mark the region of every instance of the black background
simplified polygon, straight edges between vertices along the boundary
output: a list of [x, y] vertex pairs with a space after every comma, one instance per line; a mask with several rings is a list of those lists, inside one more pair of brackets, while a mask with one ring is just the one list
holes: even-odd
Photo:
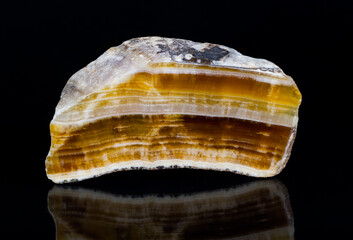
[[[0, 180], [1, 218], [0, 232], [14, 239], [25, 237], [49, 239], [55, 239], [55, 225], [47, 209], [47, 193], [54, 184], [46, 178], [44, 162], [50, 146], [49, 124], [62, 89], [71, 75], [95, 59], [110, 47], [119, 45], [130, 38], [142, 36], [159, 36], [181, 38], [196, 41], [222, 44], [236, 49], [246, 55], [270, 60], [279, 66], [295, 80], [303, 96], [298, 127], [298, 133], [289, 162], [281, 174], [277, 176], [288, 188], [294, 215], [296, 239], [311, 239], [348, 237], [352, 233], [353, 221], [351, 171], [349, 167], [353, 157], [349, 154], [352, 143], [350, 126], [352, 67], [352, 49], [353, 9], [351, 1], [315, 1], [311, 0], [293, 1], [143, 1], [112, 1], [95, 3], [72, 1], [23, 2], [13, 1], [7, 4], [1, 3], [0, 14], [2, 105], [1, 123], [3, 137]], [[161, 170], [157, 171], [132, 171], [113, 174], [82, 182], [75, 185], [124, 193], [168, 192], [179, 193], [220, 187], [252, 181], [252, 178], [226, 173], [190, 170]]]

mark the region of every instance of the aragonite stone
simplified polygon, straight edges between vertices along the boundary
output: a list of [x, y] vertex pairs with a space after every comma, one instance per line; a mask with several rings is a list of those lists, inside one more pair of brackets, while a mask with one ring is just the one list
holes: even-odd
[[260, 239], [287, 240], [294, 239], [294, 221], [288, 195], [284, 186], [279, 182], [269, 180], [259, 181], [241, 186], [204, 192], [199, 192], [191, 194], [176, 195], [122, 195], [85, 189], [73, 189], [56, 186], [48, 193], [48, 207], [56, 224], [56, 239], [104, 239], [108, 240], [115, 239], [217, 239]]
[[117, 47], [111, 48], [101, 56], [73, 75], [66, 84], [50, 125], [52, 144], [46, 160], [46, 170], [49, 178], [57, 183], [81, 180], [120, 170], [183, 167], [229, 171], [257, 177], [268, 177], [278, 174], [285, 166], [289, 157], [296, 132], [301, 95], [292, 78], [284, 74], [281, 69], [269, 61], [245, 56], [233, 49], [221, 45], [194, 42], [186, 40], [156, 37], [142, 37], [127, 41]]

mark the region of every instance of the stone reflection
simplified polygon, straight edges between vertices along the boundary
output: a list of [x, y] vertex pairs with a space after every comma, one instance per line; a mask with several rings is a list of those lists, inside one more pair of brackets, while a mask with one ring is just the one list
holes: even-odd
[[185, 195], [148, 195], [138, 196], [114, 194], [85, 189], [74, 189], [56, 186], [48, 193], [48, 207], [55, 221], [58, 239], [188, 239], [294, 239], [294, 223], [288, 194], [284, 185], [276, 180], [262, 180], [239, 186]]

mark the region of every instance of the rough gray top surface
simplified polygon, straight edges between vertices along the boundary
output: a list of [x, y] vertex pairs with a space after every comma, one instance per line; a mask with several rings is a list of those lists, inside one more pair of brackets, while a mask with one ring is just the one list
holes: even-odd
[[238, 51], [222, 45], [207, 43], [200, 43], [182, 39], [155, 37], [139, 37], [124, 42], [120, 45], [109, 49], [94, 61], [90, 63], [72, 76], [68, 81], [62, 92], [60, 100], [56, 108], [56, 112], [54, 117], [68, 109], [84, 97], [107, 84], [123, 81], [124, 77], [135, 72], [141, 71], [152, 63], [168, 62], [207, 65], [232, 68], [238, 68], [258, 72], [265, 73], [274, 77], [285, 78], [286, 76], [281, 69], [271, 62], [263, 59], [258, 59], [242, 55]]

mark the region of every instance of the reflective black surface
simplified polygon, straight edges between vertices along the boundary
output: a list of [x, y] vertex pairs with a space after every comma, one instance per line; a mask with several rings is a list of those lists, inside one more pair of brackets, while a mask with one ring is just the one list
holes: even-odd
[[[141, 199], [151, 195], [162, 199], [166, 197], [179, 198], [185, 196], [209, 193], [230, 189], [237, 189], [251, 186], [263, 181], [274, 181], [284, 185], [283, 189], [288, 189], [289, 208], [292, 209], [294, 222], [286, 231], [286, 236], [290, 236], [293, 230], [296, 239], [302, 239], [330, 236], [345, 236], [351, 224], [350, 214], [352, 210], [348, 194], [350, 190], [344, 188], [348, 185], [333, 185], [323, 179], [320, 184], [311, 180], [306, 183], [301, 178], [300, 174], [296, 175], [289, 173], [290, 167], [278, 177], [267, 180], [260, 180], [228, 173], [196, 170], [181, 170], [134, 171], [117, 173], [82, 182], [60, 186], [54, 186], [44, 181], [40, 184], [36, 184], [29, 179], [22, 183], [11, 182], [6, 183], [2, 182], [3, 190], [2, 198], [4, 223], [1, 231], [7, 234], [14, 234], [19, 237], [24, 237], [30, 234], [45, 239], [55, 239], [57, 234], [54, 220], [49, 211], [50, 195], [54, 188], [74, 190], [79, 196], [82, 189], [99, 198], [100, 194], [114, 198], [125, 197], [131, 197]], [[212, 221], [208, 223], [213, 230], [212, 234], [220, 237], [229, 234], [233, 236], [244, 237], [248, 234], [248, 230], [252, 232], [259, 226], [258, 234], [262, 233], [261, 225], [256, 225], [261, 220], [258, 212], [250, 212], [250, 215], [241, 215], [247, 221], [239, 221], [239, 219], [229, 219], [230, 222], [234, 221], [234, 229], [228, 225], [220, 226], [218, 220], [222, 223], [222, 218], [218, 219], [213, 216]], [[276, 224], [288, 226], [288, 221], [284, 220], [280, 223], [274, 223], [269, 220], [275, 211], [270, 208], [271, 204], [265, 203], [264, 208], [271, 212], [267, 216], [267, 221], [271, 224], [267, 228], [276, 227]], [[202, 235], [203, 229], [192, 230], [196, 237]], [[153, 219], [157, 222], [149, 222], [148, 225], [158, 224], [158, 216]], [[127, 231], [128, 227], [133, 227], [128, 225], [120, 231]], [[75, 201], [69, 198], [68, 203], [75, 203]], [[112, 225], [111, 230], [115, 230], [118, 226]], [[73, 232], [74, 237], [78, 230], [74, 228]], [[72, 219], [69, 214], [65, 220]], [[134, 239], [143, 239], [133, 235]], [[102, 230], [96, 225], [97, 231]], [[102, 216], [108, 214], [103, 211]], [[84, 228], [79, 231], [86, 232]], [[150, 208], [144, 206], [145, 210]], [[222, 215], [222, 211], [217, 214]], [[98, 210], [96, 214], [100, 214]]]
[[229, 239], [294, 239], [294, 224], [292, 210], [290, 205], [288, 193], [284, 185], [278, 180], [260, 180], [249, 183], [211, 190], [198, 192], [178, 194], [141, 194], [141, 190], [133, 194], [125, 194], [101, 191], [92, 189], [56, 186], [48, 192], [48, 207], [55, 221], [57, 239], [76, 239], [80, 237], [87, 239]]
[[[294, 218], [295, 239], [350, 238], [353, 226], [351, 163], [350, 111], [351, 107], [351, 72], [353, 9], [351, 1], [302, 0], [298, 1], [186, 1], [126, 1], [104, 2], [42, 1], [13, 1], [2, 4], [0, 18], [2, 112], [2, 140], [0, 173], [1, 219], [0, 232], [3, 239], [56, 239], [55, 223], [48, 209], [48, 194], [55, 184], [46, 179], [44, 161], [50, 146], [49, 124], [62, 89], [70, 76], [96, 58], [107, 49], [133, 37], [155, 35], [188, 39], [196, 41], [218, 43], [234, 48], [247, 55], [271, 60], [295, 80], [303, 96], [303, 100], [299, 113], [298, 133], [288, 165], [277, 178], [288, 190]], [[121, 172], [86, 181], [68, 185], [71, 189], [81, 188], [114, 195], [132, 195], [160, 194], [175, 195], [209, 192], [241, 185], [251, 184], [258, 179], [228, 173], [179, 169], [175, 170]]]

